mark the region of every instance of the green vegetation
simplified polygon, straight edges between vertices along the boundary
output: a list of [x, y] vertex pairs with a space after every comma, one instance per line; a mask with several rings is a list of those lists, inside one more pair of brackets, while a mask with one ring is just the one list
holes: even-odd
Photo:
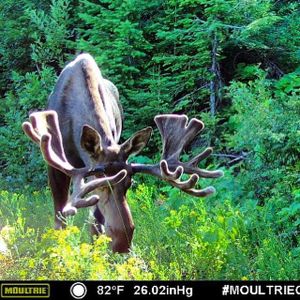
[[[177, 191], [171, 191], [163, 195], [148, 185], [141, 184], [129, 193], [129, 201], [137, 226], [132, 251], [129, 255], [112, 254], [108, 247], [109, 238], [102, 236], [92, 243], [88, 232], [89, 223], [86, 211], [67, 221], [68, 226], [66, 230], [58, 231], [51, 229], [53, 216], [52, 203], [48, 192], [18, 193], [1, 192], [1, 211], [0, 220], [2, 224], [6, 224], [1, 231], [1, 235], [8, 244], [9, 251], [0, 255], [1, 279], [121, 279], [197, 279], [201, 278], [212, 279], [279, 279], [283, 280], [299, 278], [300, 272], [298, 267], [300, 262], [299, 248], [291, 248], [291, 243], [283, 234], [279, 235], [270, 218], [270, 205], [258, 208], [256, 202], [248, 199], [245, 204], [235, 204], [232, 199], [217, 195], [210, 199], [209, 204], [204, 200], [192, 199]], [[282, 210], [277, 222], [284, 222], [288, 211]], [[222, 188], [221, 180], [216, 187]], [[228, 173], [228, 180], [234, 180]], [[299, 199], [300, 193], [294, 195]], [[297, 209], [295, 205], [290, 210]]]
[[[0, 248], [0, 279], [264, 279], [300, 279], [300, 274], [300, 89], [300, 1], [244, 0], [56, 0], [49, 1], [23, 0], [17, 1], [5, 0], [0, 2], [0, 23], [3, 33], [0, 37]], [[154, 124], [153, 117], [160, 113], [185, 113], [190, 117], [197, 117], [205, 122], [206, 129], [186, 152], [198, 153], [209, 145], [213, 146], [216, 154], [205, 161], [205, 167], [220, 167], [226, 172], [224, 177], [213, 181], [201, 180], [202, 186], [214, 185], [218, 193], [206, 199], [193, 198], [156, 180], [141, 175], [135, 179], [137, 184], [127, 193], [136, 226], [132, 252], [127, 255], [112, 254], [108, 247], [109, 241], [104, 236], [92, 243], [89, 233], [89, 218], [87, 210], [81, 210], [77, 216], [66, 220], [68, 227], [63, 231], [53, 231], [53, 205], [47, 185], [46, 167], [36, 146], [27, 139], [21, 129], [21, 123], [26, 120], [30, 111], [44, 108], [57, 77], [65, 64], [81, 51], [88, 52], [94, 56], [105, 76], [115, 83], [119, 90], [125, 114], [123, 141], [136, 130]], [[161, 144], [156, 131], [147, 149], [134, 161], [157, 160]], [[2, 246], [4, 240], [7, 250]]]

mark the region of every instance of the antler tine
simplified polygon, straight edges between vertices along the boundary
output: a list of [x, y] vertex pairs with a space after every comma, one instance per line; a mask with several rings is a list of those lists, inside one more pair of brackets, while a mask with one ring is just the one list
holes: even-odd
[[26, 121], [22, 124], [22, 128], [25, 133], [33, 142], [38, 143], [40, 142], [40, 136], [35, 132], [31, 123]]
[[87, 183], [84, 183], [84, 179], [81, 177], [74, 177], [73, 182], [74, 190], [71, 196], [71, 202], [67, 204], [63, 210], [64, 215], [67, 216], [73, 215], [77, 213], [77, 208], [81, 208], [91, 206], [96, 204], [99, 200], [99, 195], [93, 195], [85, 199], [82, 198], [89, 193], [96, 189], [101, 187], [113, 185], [118, 183], [125, 178], [127, 174], [127, 170], [122, 170], [116, 174], [116, 175], [93, 180]]
[[65, 160], [60, 156], [56, 153], [52, 146], [52, 136], [49, 134], [44, 134], [41, 139], [40, 143], [40, 147], [44, 158], [48, 163], [51, 166], [61, 171], [67, 175], [70, 176], [74, 175], [76, 169], [66, 160]]
[[62, 137], [59, 125], [57, 113], [51, 110], [38, 112], [30, 114], [30, 122], [23, 122], [22, 127], [26, 135], [33, 141], [39, 145], [44, 158], [49, 165], [71, 177], [73, 182], [73, 192], [70, 198], [70, 204], [69, 202], [63, 211], [66, 215], [72, 215], [76, 213], [78, 208], [95, 205], [99, 199], [98, 195], [93, 195], [85, 199], [83, 198], [95, 189], [111, 185], [116, 184], [124, 179], [127, 173], [127, 170], [122, 170], [113, 176], [102, 178], [92, 180], [86, 183], [84, 182], [84, 178], [89, 175], [89, 167], [79, 168], [74, 168], [69, 162], [66, 157], [62, 141]]
[[171, 172], [168, 167], [168, 163], [164, 160], [162, 160], [160, 164], [161, 173], [164, 178], [169, 181], [172, 185], [184, 190], [193, 188], [197, 182], [199, 178], [200, 177], [196, 174], [192, 174], [187, 181], [180, 181], [180, 179], [184, 171], [183, 167], [182, 166], [178, 166], [174, 172]]
[[164, 159], [168, 162], [169, 168], [173, 169], [180, 165], [184, 168], [185, 173], [190, 174], [196, 174], [204, 178], [217, 178], [223, 176], [223, 171], [213, 171], [203, 170], [198, 167], [199, 162], [208, 157], [213, 151], [210, 147], [205, 150], [186, 163], [181, 163], [179, 159], [183, 149], [204, 129], [204, 123], [195, 118], [191, 119], [189, 123], [187, 115], [169, 115], [160, 115], [155, 117], [155, 121], [159, 129], [163, 143], [163, 148], [162, 159]]
[[177, 115], [168, 114], [164, 115], [159, 115], [154, 118], [155, 122], [160, 132], [162, 138], [163, 144], [163, 148], [162, 159], [178, 161], [181, 153], [184, 147], [192, 141], [195, 137], [204, 127], [203, 122], [194, 118], [193, 118], [188, 125], [188, 117], [185, 115]]
[[173, 173], [169, 170], [167, 161], [163, 160], [160, 163], [160, 167], [162, 176], [164, 180], [168, 181], [172, 186], [176, 187], [193, 196], [200, 197], [205, 197], [215, 192], [215, 189], [211, 186], [204, 189], [198, 190], [200, 189], [194, 189], [194, 188], [198, 181], [199, 180], [199, 176], [195, 173], [190, 176], [186, 181], [181, 181], [180, 178], [183, 174], [184, 170], [182, 166], [177, 167], [175, 171]]
[[57, 112], [49, 110], [49, 111], [36, 112], [31, 114], [29, 118], [31, 123], [25, 121], [22, 126], [24, 131], [34, 142], [39, 143], [44, 158], [48, 164], [57, 169], [69, 176], [72, 176], [75, 169], [67, 160], [65, 154], [63, 147], [61, 133], [59, 127]]
[[123, 169], [115, 175], [107, 177], [105, 177], [93, 180], [83, 185], [79, 191], [77, 195], [78, 198], [81, 198], [95, 189], [104, 186], [108, 186], [116, 184], [124, 179], [127, 174], [127, 170]]
[[[183, 150], [204, 128], [204, 124], [200, 120], [193, 118], [188, 123], [188, 117], [185, 115], [173, 115], [168, 114], [164, 115], [159, 115], [155, 117], [155, 122], [160, 132], [163, 144], [162, 159], [160, 163], [155, 165], [148, 165], [134, 164], [133, 167], [134, 172], [141, 172], [154, 175], [166, 181], [172, 185], [191, 195], [198, 197], [204, 197], [215, 192], [214, 187], [209, 187], [202, 189], [194, 189], [200, 177], [205, 178], [216, 178], [222, 176], [223, 172], [219, 170], [213, 171], [203, 170], [198, 167], [199, 162], [208, 157], [212, 152], [212, 148], [208, 148], [193, 158], [188, 162], [180, 162], [180, 156]], [[181, 177], [183, 173], [192, 175], [185, 181], [181, 181]]]
[[199, 163], [199, 162], [203, 160], [209, 156], [213, 153], [213, 149], [210, 147], [207, 148], [202, 152], [196, 156], [191, 160], [190, 160], [189, 164], [192, 166], [197, 167]]
[[193, 196], [198, 197], [205, 197], [211, 194], [215, 193], [215, 188], [211, 186], [208, 187], [200, 190], [198, 189], [191, 189], [185, 190], [183, 191]]

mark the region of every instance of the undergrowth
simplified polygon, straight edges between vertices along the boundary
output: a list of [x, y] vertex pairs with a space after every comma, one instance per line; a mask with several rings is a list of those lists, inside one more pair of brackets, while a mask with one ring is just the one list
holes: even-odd
[[[90, 218], [87, 210], [82, 210], [74, 217], [67, 219], [67, 229], [57, 231], [53, 230], [53, 204], [48, 190], [32, 192], [26, 190], [21, 193], [0, 191], [0, 222], [1, 226], [0, 239], [0, 279], [63, 280], [87, 279], [96, 280], [104, 279], [146, 280], [159, 279], [163, 280], [202, 279], [285, 280], [299, 278], [300, 273], [299, 242], [283, 233], [289, 230], [289, 226], [281, 227], [280, 233], [274, 225], [274, 218], [269, 221], [270, 205], [260, 206], [251, 198], [239, 203], [238, 199], [222, 198], [222, 192], [206, 199], [199, 199], [190, 197], [168, 186], [158, 190], [154, 184], [140, 184], [128, 193], [128, 199], [136, 226], [131, 253], [124, 255], [112, 253], [109, 247], [109, 238], [103, 235], [93, 240], [89, 234]], [[285, 216], [287, 208], [284, 208], [275, 222], [279, 224]], [[218, 190], [222, 191], [222, 186], [227, 183], [221, 180], [216, 183]], [[233, 183], [228, 174], [227, 184]]]

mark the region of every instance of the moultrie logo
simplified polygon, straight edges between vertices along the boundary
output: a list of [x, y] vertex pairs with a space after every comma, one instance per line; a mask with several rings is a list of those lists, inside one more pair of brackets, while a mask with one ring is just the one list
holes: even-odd
[[49, 298], [50, 296], [50, 285], [47, 283], [2, 283], [1, 286], [1, 298], [32, 298], [30, 299], [39, 298]]

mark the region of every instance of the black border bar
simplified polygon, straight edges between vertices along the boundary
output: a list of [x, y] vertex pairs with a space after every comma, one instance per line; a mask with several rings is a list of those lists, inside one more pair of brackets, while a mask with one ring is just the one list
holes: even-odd
[[[40, 286], [48, 287], [48, 295], [43, 294], [43, 299], [65, 299], [63, 300], [74, 299], [94, 300], [101, 299], [123, 299], [124, 296], [130, 299], [188, 299], [268, 299], [300, 299], [300, 281], [200, 281], [101, 281], [83, 281], [79, 280], [77, 281], [0, 281], [1, 287], [1, 292], [0, 299], [41, 299], [40, 295], [32, 293], [33, 291], [38, 292], [38, 290], [29, 289], [17, 290], [19, 286], [26, 287]], [[3, 290], [7, 286], [12, 287], [16, 287], [15, 289]], [[13, 293], [19, 293], [23, 291], [27, 293], [22, 296]]]

